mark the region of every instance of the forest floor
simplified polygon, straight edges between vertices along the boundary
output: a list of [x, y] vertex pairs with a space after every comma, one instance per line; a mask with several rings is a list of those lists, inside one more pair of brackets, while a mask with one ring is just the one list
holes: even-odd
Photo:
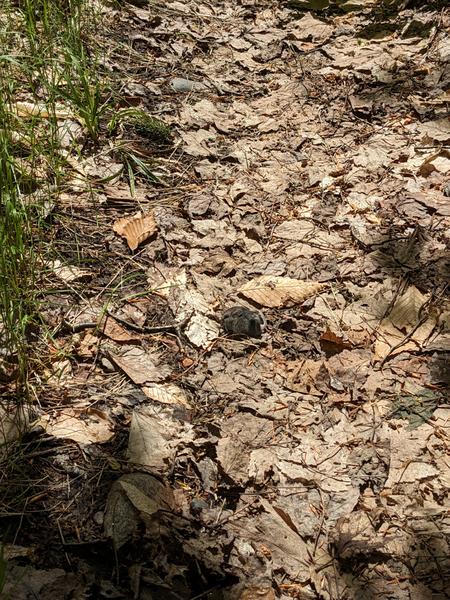
[[[121, 120], [92, 147], [75, 121], [67, 121], [73, 176], [51, 210], [48, 241], [59, 257], [42, 277], [41, 311], [48, 330], [36, 390], [34, 431], [24, 440], [23, 462], [8, 484], [22, 504], [2, 520], [7, 564], [5, 598], [255, 599], [426, 600], [450, 598], [450, 401], [450, 126], [449, 13], [435, 5], [391, 13], [356, 2], [354, 11], [303, 12], [271, 0], [176, 1], [100, 6], [105, 52], [102, 65], [121, 95], [113, 110], [140, 108], [169, 126]], [[238, 304], [260, 313], [265, 320], [261, 337], [227, 334], [222, 327], [223, 311]]]

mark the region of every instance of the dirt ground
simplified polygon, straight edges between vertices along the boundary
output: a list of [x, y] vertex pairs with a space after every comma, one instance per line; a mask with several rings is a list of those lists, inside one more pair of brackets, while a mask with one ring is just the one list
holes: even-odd
[[[85, 147], [75, 175], [52, 211], [48, 241], [57, 249], [59, 262], [42, 277], [42, 308], [48, 330], [49, 355], [36, 386], [36, 425], [23, 442], [24, 466], [10, 478], [15, 500], [4, 526], [8, 564], [5, 598], [283, 600], [438, 600], [450, 597], [450, 404], [450, 249], [450, 67], [449, 13], [438, 3], [412, 3], [398, 14], [355, 0], [352, 10], [298, 11], [296, 4], [262, 0], [174, 1], [101, 6], [105, 52], [103, 66], [118, 92], [114, 110], [138, 106], [171, 127], [171, 134], [123, 124], [95, 149]], [[236, 305], [251, 309], [253, 329], [242, 318], [231, 332], [223, 329], [223, 312]], [[128, 167], [136, 157], [150, 165], [154, 181], [138, 172], [132, 194]]]

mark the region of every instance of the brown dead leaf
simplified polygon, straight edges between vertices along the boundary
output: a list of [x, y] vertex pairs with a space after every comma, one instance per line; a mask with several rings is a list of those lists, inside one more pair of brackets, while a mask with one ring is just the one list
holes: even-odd
[[72, 376], [72, 365], [69, 359], [64, 359], [54, 361], [51, 365], [51, 369], [46, 369], [45, 372], [47, 379], [46, 380], [48, 384], [53, 385], [61, 385], [69, 380]]
[[139, 334], [135, 333], [130, 333], [116, 321], [112, 317], [107, 317], [105, 322], [100, 323], [99, 328], [107, 337], [115, 341], [120, 342], [134, 342], [140, 340]]
[[119, 204], [134, 205], [139, 203], [145, 201], [146, 197], [145, 191], [140, 189], [135, 189], [134, 194], [131, 193], [129, 185], [122, 185], [119, 184], [115, 185], [104, 185], [104, 192], [108, 199], [108, 203], [115, 204]]
[[420, 292], [415, 286], [410, 286], [396, 301], [392, 310], [387, 317], [387, 320], [400, 330], [405, 330], [408, 326], [416, 324], [419, 319], [420, 311], [426, 302], [428, 297]]
[[275, 566], [283, 566], [284, 571], [297, 580], [304, 582], [311, 579], [311, 562], [308, 547], [301, 537], [291, 529], [269, 503], [262, 499], [260, 503], [263, 510], [252, 518], [241, 522], [233, 521], [228, 525], [228, 529], [236, 536], [257, 545], [264, 543], [270, 551]]
[[[322, 42], [322, 43], [330, 37], [333, 31], [333, 27], [319, 19], [314, 18], [311, 13], [308, 13], [300, 19], [293, 22], [292, 36], [295, 39], [302, 41], [312, 40], [314, 42]], [[311, 46], [315, 47], [316, 43]]]
[[383, 319], [377, 332], [377, 340], [374, 347], [376, 358], [383, 358], [389, 353], [393, 355], [409, 350], [414, 350], [421, 347], [431, 335], [437, 323], [436, 317], [432, 316], [421, 322], [421, 313], [423, 308], [427, 301], [428, 297], [420, 292], [415, 286], [410, 286], [397, 300], [394, 305], [391, 312]]
[[180, 134], [185, 144], [183, 148], [186, 153], [192, 156], [199, 157], [205, 157], [213, 155], [215, 153], [208, 148], [206, 141], [213, 141], [217, 136], [209, 130], [199, 129], [196, 131], [185, 132], [181, 131]]
[[319, 374], [324, 368], [325, 363], [323, 360], [317, 361], [305, 358], [298, 361], [293, 361], [288, 363], [286, 373], [286, 387], [291, 390], [305, 394], [317, 395], [320, 396], [322, 392], [317, 389], [316, 383], [319, 379]]
[[180, 421], [174, 416], [174, 411], [180, 408], [160, 405], [153, 405], [136, 409], [133, 413], [130, 429], [128, 452], [129, 460], [133, 463], [144, 465], [156, 473], [168, 473], [172, 466], [179, 446], [186, 445], [192, 441], [193, 437], [192, 427], [189, 423]]
[[450, 123], [448, 118], [443, 118], [437, 120], [429, 121], [422, 123], [418, 126], [419, 130], [422, 135], [422, 141], [425, 143], [429, 143], [431, 141], [437, 141], [443, 143], [447, 143], [450, 139]]
[[329, 329], [328, 329], [320, 335], [320, 344], [322, 349], [326, 352], [332, 352], [334, 351], [339, 352], [345, 349], [352, 348], [352, 344], [346, 339], [342, 336], [338, 336]]
[[391, 446], [389, 470], [389, 476], [385, 483], [385, 488], [391, 488], [401, 482], [413, 482], [423, 479], [431, 479], [439, 474], [439, 470], [430, 463], [427, 446], [429, 438], [432, 435], [433, 429], [432, 425], [424, 424], [419, 428], [417, 428], [412, 431], [403, 429], [394, 430], [390, 431], [390, 442]]
[[263, 306], [272, 307], [279, 307], [284, 306], [289, 303], [296, 303], [300, 304], [309, 298], [315, 295], [325, 287], [325, 285], [317, 282], [311, 282], [285, 277], [267, 275], [263, 275], [252, 280], [240, 287], [239, 293]]
[[253, 448], [261, 448], [264, 456], [258, 455], [257, 464], [263, 462], [268, 466], [266, 470], [270, 470], [273, 460], [271, 453], [266, 449], [272, 435], [272, 426], [264, 419], [247, 414], [244, 420], [240, 414], [230, 418], [222, 426], [222, 436], [217, 445], [217, 459], [225, 473], [236, 482], [245, 482], [254, 476], [256, 468], [251, 458]]
[[113, 230], [118, 234], [125, 238], [131, 250], [136, 250], [139, 244], [151, 237], [157, 231], [157, 225], [153, 213], [148, 213], [144, 215], [139, 211], [135, 216], [122, 218], [116, 221], [113, 226]]
[[93, 356], [95, 356], [98, 351], [100, 341], [98, 337], [92, 333], [90, 333], [94, 330], [88, 330], [84, 335], [77, 348], [78, 354], [84, 358], [90, 358]]
[[22, 565], [18, 564], [14, 561], [8, 562], [8, 574], [6, 580], [2, 586], [2, 597], [9, 598], [24, 599], [28, 597], [41, 598], [49, 597], [49, 593], [52, 597], [67, 598], [76, 595], [81, 588], [83, 594], [85, 589], [74, 573], [67, 573], [62, 568], [42, 569], [36, 569], [32, 567], [29, 556], [26, 564]]
[[155, 354], [151, 355], [142, 348], [136, 347], [128, 348], [122, 355], [110, 352], [108, 357], [121, 369], [122, 369], [131, 380], [138, 385], [149, 383], [164, 381], [170, 374], [170, 366], [158, 364], [158, 356]]
[[417, 351], [430, 337], [437, 324], [436, 318], [430, 317], [423, 323], [410, 335], [413, 328], [409, 326], [405, 334], [397, 328], [387, 319], [382, 322], [377, 332], [377, 339], [374, 345], [374, 354], [377, 359], [384, 359], [389, 354], [393, 356], [406, 351]]
[[[159, 287], [159, 293], [167, 295], [169, 307], [177, 314], [180, 320], [188, 318], [189, 322], [185, 326], [184, 333], [192, 343], [199, 347], [207, 348], [211, 342], [219, 336], [220, 330], [220, 325], [206, 315], [214, 313], [214, 305], [216, 302], [217, 293], [214, 287], [214, 280], [206, 277], [206, 283], [202, 290], [193, 287], [188, 281], [186, 272], [184, 269], [173, 274], [171, 278], [166, 280], [163, 287]], [[199, 280], [199, 287], [201, 283]]]

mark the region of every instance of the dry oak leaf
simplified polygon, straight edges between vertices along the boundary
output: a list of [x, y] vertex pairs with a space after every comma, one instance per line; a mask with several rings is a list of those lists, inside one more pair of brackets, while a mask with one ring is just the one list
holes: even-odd
[[239, 288], [239, 293], [259, 304], [268, 307], [279, 307], [284, 306], [288, 303], [302, 303], [309, 298], [315, 295], [325, 287], [325, 284], [317, 282], [305, 281], [286, 277], [267, 275], [263, 275], [248, 282]]
[[126, 217], [119, 219], [114, 223], [113, 228], [114, 232], [126, 239], [131, 250], [136, 250], [139, 244], [151, 237], [157, 231], [157, 225], [153, 213], [141, 214], [143, 213], [139, 212], [131, 217]]

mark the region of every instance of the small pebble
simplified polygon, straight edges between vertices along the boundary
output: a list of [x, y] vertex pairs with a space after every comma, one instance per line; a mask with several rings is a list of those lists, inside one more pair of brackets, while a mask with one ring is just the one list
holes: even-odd
[[450, 182], [446, 184], [445, 184], [442, 189], [444, 196], [449, 197], [450, 197]]

